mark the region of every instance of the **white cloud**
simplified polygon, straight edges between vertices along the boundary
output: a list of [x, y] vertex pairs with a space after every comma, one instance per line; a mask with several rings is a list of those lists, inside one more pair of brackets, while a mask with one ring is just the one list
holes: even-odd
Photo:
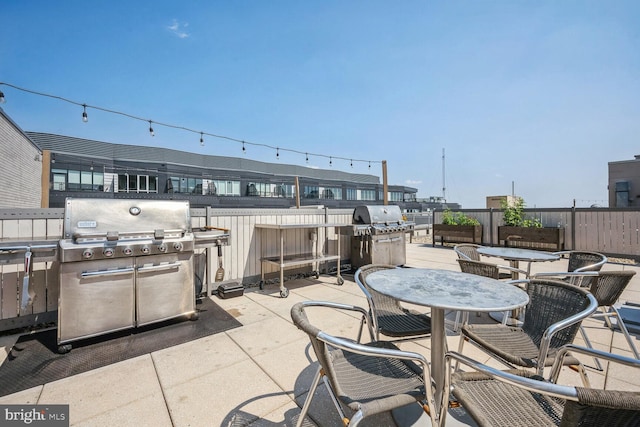
[[420, 180], [407, 180], [404, 182], [408, 185], [417, 185], [422, 183], [422, 181]]
[[188, 23], [184, 22], [179, 22], [175, 19], [173, 19], [172, 24], [167, 27], [167, 28], [178, 37], [182, 39], [186, 38], [190, 36], [190, 34], [186, 32], [186, 28], [190, 25]]

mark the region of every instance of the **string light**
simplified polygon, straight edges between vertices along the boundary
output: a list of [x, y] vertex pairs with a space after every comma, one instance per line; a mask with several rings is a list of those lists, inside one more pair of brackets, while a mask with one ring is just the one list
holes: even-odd
[[[153, 128], [153, 122], [157, 125], [194, 133], [200, 133], [200, 137], [201, 145], [203, 145], [205, 134], [212, 137], [242, 143], [242, 153], [246, 155], [246, 145], [258, 146], [276, 150], [276, 157], [279, 158], [279, 153], [280, 147], [276, 147], [265, 144], [250, 142], [231, 137], [196, 130], [181, 126], [151, 120], [123, 112], [78, 102], [62, 97], [32, 90], [16, 86], [12, 84], [4, 82], [0, 82], [0, 86], [6, 86], [23, 92], [55, 99], [60, 100], [75, 105], [83, 107], [83, 111], [82, 118], [84, 122], [88, 122], [87, 108], [91, 108], [105, 112], [116, 114], [139, 121], [145, 121], [149, 123], [149, 132], [152, 137], [155, 136]], [[333, 157], [340, 160], [350, 161], [351, 168], [354, 162], [368, 163], [371, 170], [371, 163], [383, 163], [379, 160], [352, 159], [338, 156], [330, 156], [325, 154], [321, 154], [304, 152], [293, 149], [281, 149], [288, 152], [305, 155], [305, 160], [308, 164], [310, 155], [318, 157], [329, 158], [329, 164], [332, 166]], [[5, 103], [6, 101], [4, 92], [0, 90], [0, 103]]]

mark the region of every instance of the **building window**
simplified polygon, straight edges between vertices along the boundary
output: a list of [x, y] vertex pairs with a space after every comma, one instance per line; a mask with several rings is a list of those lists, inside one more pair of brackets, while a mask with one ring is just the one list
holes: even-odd
[[318, 199], [320, 194], [319, 191], [319, 187], [315, 186], [304, 186], [303, 189], [303, 196], [304, 198], [313, 199]]
[[394, 192], [389, 192], [389, 201], [403, 202], [404, 196], [403, 192], [399, 192], [393, 191]]
[[375, 201], [376, 199], [376, 190], [358, 190], [359, 194], [358, 200], [369, 201]]
[[52, 169], [52, 191], [103, 191], [104, 185], [104, 174], [101, 172], [85, 171], [61, 169]]
[[241, 196], [240, 185], [240, 181], [222, 180], [212, 180], [211, 182], [216, 190], [218, 196]]
[[157, 176], [153, 176], [132, 174], [126, 174], [118, 174], [118, 192], [143, 193], [157, 193]]
[[321, 193], [321, 198], [325, 199], [329, 199], [342, 200], [342, 189], [340, 188], [324, 188]]
[[354, 188], [347, 188], [346, 191], [346, 200], [358, 200], [357, 195], [357, 190]]

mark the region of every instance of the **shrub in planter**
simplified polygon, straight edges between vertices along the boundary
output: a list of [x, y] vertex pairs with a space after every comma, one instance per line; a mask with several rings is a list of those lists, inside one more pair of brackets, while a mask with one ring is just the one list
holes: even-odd
[[443, 217], [442, 224], [447, 225], [464, 225], [471, 226], [480, 225], [479, 221], [475, 218], [470, 217], [466, 215], [461, 212], [455, 212], [455, 213], [448, 209], [443, 212]]
[[436, 236], [440, 236], [441, 244], [445, 242], [463, 242], [470, 241], [474, 243], [482, 243], [482, 227], [479, 221], [475, 218], [470, 217], [460, 212], [453, 213], [448, 209], [443, 212], [443, 217], [442, 224], [433, 224], [433, 244], [435, 247]]
[[512, 242], [517, 246], [530, 247], [538, 247], [541, 245], [551, 245], [555, 246], [555, 250], [564, 250], [564, 228], [543, 227], [541, 221], [536, 218], [525, 218], [524, 211], [525, 204], [523, 198], [518, 198], [514, 204], [509, 206], [506, 201], [502, 201], [503, 217], [504, 226], [498, 227], [498, 241], [505, 241], [505, 246]]
[[513, 205], [509, 205], [506, 200], [502, 200], [501, 207], [503, 210], [503, 221], [505, 226], [522, 227], [532, 227], [541, 228], [542, 224], [539, 219], [535, 218], [530, 219], [525, 217], [524, 214], [525, 203], [523, 198], [519, 197]]

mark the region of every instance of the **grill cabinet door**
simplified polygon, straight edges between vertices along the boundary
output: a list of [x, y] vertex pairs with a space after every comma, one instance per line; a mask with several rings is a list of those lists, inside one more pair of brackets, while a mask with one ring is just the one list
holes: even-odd
[[178, 253], [137, 258], [136, 273], [136, 295], [137, 325], [139, 326], [165, 320], [184, 315], [188, 315], [195, 312], [195, 301], [193, 263], [193, 252]]
[[129, 258], [78, 262], [60, 263], [60, 284], [58, 320], [58, 344], [133, 327], [135, 323], [134, 316], [134, 277], [133, 260]]

